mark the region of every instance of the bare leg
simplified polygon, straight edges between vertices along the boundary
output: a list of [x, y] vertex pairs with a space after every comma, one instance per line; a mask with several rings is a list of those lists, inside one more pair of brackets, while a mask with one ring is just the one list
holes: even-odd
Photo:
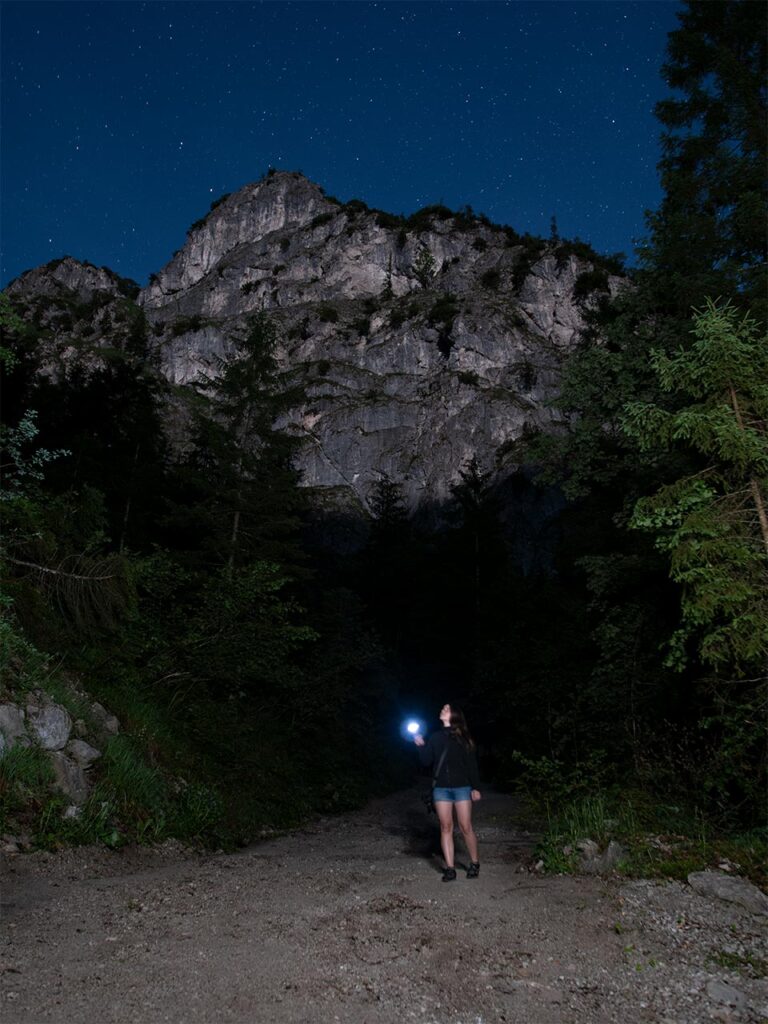
[[454, 846], [453, 831], [454, 827], [453, 814], [453, 804], [449, 801], [435, 801], [435, 807], [439, 821], [440, 827], [440, 842], [446, 865], [449, 869], [454, 867]]
[[479, 862], [477, 838], [472, 825], [471, 815], [472, 811], [472, 803], [470, 799], [469, 801], [460, 801], [455, 804], [456, 812], [459, 826], [470, 857], [471, 862]]

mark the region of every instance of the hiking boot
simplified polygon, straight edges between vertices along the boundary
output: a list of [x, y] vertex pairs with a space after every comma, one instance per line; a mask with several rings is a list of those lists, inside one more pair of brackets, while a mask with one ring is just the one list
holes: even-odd
[[442, 882], [449, 882], [457, 879], [456, 870], [451, 867], [443, 869]]
[[479, 875], [480, 866], [479, 862], [471, 862], [469, 868], [467, 869], [466, 876], [469, 879], [473, 878], [477, 878]]

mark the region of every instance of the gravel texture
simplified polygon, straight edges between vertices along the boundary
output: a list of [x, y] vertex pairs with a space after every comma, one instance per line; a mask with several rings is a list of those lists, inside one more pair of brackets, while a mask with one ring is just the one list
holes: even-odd
[[193, 1022], [392, 1024], [703, 1024], [710, 1021], [755, 1024], [768, 1021], [768, 981], [760, 977], [768, 960], [767, 920], [735, 906], [703, 898], [685, 884], [592, 877], [540, 876], [529, 869], [532, 838], [516, 829], [514, 800], [491, 792], [475, 811], [482, 863], [480, 879], [442, 883], [434, 820], [426, 817], [415, 790], [377, 801], [357, 813], [319, 821], [310, 828], [261, 843], [235, 855], [195, 854], [172, 842], [153, 849], [82, 849], [7, 857], [3, 868], [2, 1019], [5, 1024], [151, 1024]]

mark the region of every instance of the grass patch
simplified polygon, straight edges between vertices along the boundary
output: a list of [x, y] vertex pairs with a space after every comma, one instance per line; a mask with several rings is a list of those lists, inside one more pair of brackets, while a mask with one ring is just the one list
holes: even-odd
[[526, 799], [531, 813], [544, 823], [542, 837], [535, 854], [549, 872], [570, 872], [578, 869], [581, 853], [575, 846], [580, 840], [592, 839], [603, 851], [613, 839], [627, 851], [615, 870], [623, 876], [685, 880], [690, 872], [720, 868], [724, 863], [732, 874], [746, 877], [762, 888], [768, 887], [768, 827], [745, 832], [728, 831], [713, 821], [697, 806], [663, 797], [646, 789], [628, 785], [611, 778], [609, 767], [600, 754], [583, 763], [569, 766], [550, 758], [530, 760], [517, 753], [513, 759], [525, 769], [515, 783]]
[[709, 961], [714, 966], [739, 974], [744, 977], [755, 979], [763, 979], [768, 978], [768, 960], [747, 954], [740, 954], [732, 951], [722, 950], [711, 957]]

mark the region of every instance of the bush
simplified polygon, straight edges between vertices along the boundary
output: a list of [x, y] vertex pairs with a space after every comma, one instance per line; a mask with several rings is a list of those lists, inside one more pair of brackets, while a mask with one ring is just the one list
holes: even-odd
[[448, 220], [454, 217], [453, 211], [441, 204], [434, 204], [423, 208], [413, 214], [405, 220], [405, 225], [408, 230], [418, 233], [431, 230], [434, 220]]
[[389, 326], [393, 329], [398, 329], [407, 319], [407, 317], [405, 309], [401, 307], [395, 307], [390, 311], [389, 322]]
[[194, 315], [179, 318], [171, 323], [171, 336], [174, 338], [189, 332], [201, 329], [205, 324], [205, 320], [199, 315]]
[[489, 290], [496, 290], [499, 288], [501, 281], [501, 272], [496, 268], [485, 271], [480, 278], [480, 282], [483, 287]]
[[350, 217], [354, 218], [361, 214], [369, 212], [369, 208], [366, 203], [359, 199], [353, 198], [344, 205], [344, 210]]
[[609, 291], [608, 275], [603, 269], [594, 269], [582, 273], [577, 277], [574, 286], [574, 298], [578, 301], [583, 300], [596, 291], [605, 292]]
[[310, 223], [310, 228], [313, 229], [333, 221], [335, 214], [328, 212], [326, 213], [322, 213], [315, 216]]
[[448, 331], [452, 328], [453, 322], [459, 311], [459, 307], [456, 299], [451, 293], [445, 293], [437, 299], [427, 314], [427, 320], [431, 327], [436, 327], [441, 326]]
[[321, 306], [318, 310], [318, 318], [321, 322], [328, 323], [337, 323], [339, 319], [339, 312], [332, 306], [327, 304]]
[[380, 227], [394, 230], [400, 228], [402, 231], [403, 217], [387, 213], [383, 211], [376, 211], [375, 222]]

